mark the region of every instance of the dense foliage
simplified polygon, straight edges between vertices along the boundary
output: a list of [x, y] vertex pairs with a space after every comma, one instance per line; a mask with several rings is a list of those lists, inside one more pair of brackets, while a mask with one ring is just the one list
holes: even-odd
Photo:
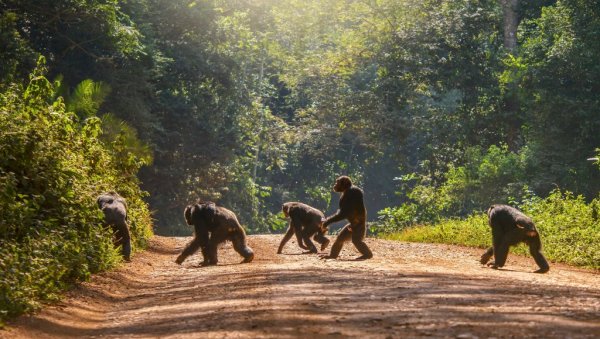
[[133, 128], [154, 154], [154, 164], [141, 170], [140, 177], [157, 220], [157, 232], [164, 234], [190, 234], [180, 215], [184, 205], [197, 198], [214, 200], [235, 210], [251, 232], [270, 231], [282, 226], [276, 214], [284, 200], [301, 200], [323, 209], [334, 209], [330, 186], [336, 174], [350, 174], [365, 190], [371, 220], [384, 208], [411, 210], [419, 222], [459, 215], [464, 216], [494, 201], [519, 200], [524, 188], [543, 197], [557, 187], [593, 199], [600, 188], [600, 171], [589, 161], [600, 144], [599, 78], [599, 8], [597, 0], [521, 1], [517, 9], [516, 46], [505, 46], [502, 1], [382, 0], [272, 0], [250, 1], [224, 0], [61, 0], [55, 1], [11, 0], [0, 3], [1, 44], [8, 47], [0, 51], [0, 81], [3, 87], [25, 80], [39, 54], [47, 56], [50, 79], [61, 75], [66, 94], [87, 78], [113, 89], [97, 109], [100, 114], [110, 112]]
[[120, 260], [112, 242], [112, 232], [102, 226], [102, 214], [95, 203], [98, 193], [117, 189], [129, 202], [129, 217], [134, 249], [143, 248], [151, 233], [151, 218], [136, 176], [137, 169], [148, 160], [127, 149], [127, 143], [122, 142], [130, 133], [120, 131], [113, 135], [103, 135], [102, 120], [94, 115], [81, 119], [72, 111], [67, 111], [63, 97], [57, 97], [58, 83], [52, 84], [45, 77], [43, 64], [33, 72], [27, 87], [13, 85], [0, 94], [0, 319], [35, 308], [39, 300], [55, 298], [58, 292], [77, 280], [85, 279], [92, 273], [111, 267]]
[[[533, 196], [528, 198], [518, 207], [533, 218], [542, 237], [543, 251], [547, 258], [552, 261], [562, 262], [596, 269], [600, 269], [600, 243], [596, 240], [600, 230], [600, 198], [596, 198], [589, 203], [585, 202], [582, 196], [576, 197], [569, 193], [562, 193], [556, 189], [545, 199]], [[491, 246], [491, 230], [488, 224], [487, 216], [483, 213], [477, 212], [464, 219], [445, 219], [433, 226], [425, 225], [409, 228], [397, 233], [386, 234], [384, 238], [409, 241], [443, 243], [465, 245], [486, 248]], [[513, 252], [521, 254], [528, 254], [528, 249], [524, 244], [515, 248]]]
[[[526, 204], [531, 195], [570, 205], [572, 195], [549, 195], [556, 188], [578, 197], [574, 206], [594, 206], [600, 186], [599, 160], [600, 130], [600, 5], [599, 0], [520, 0], [518, 8], [504, 8], [506, 1], [473, 0], [6, 0], [0, 2], [0, 208], [1, 269], [3, 303], [11, 313], [30, 308], [32, 298], [51, 296], [63, 284], [110, 265], [115, 261], [107, 232], [101, 229], [92, 197], [102, 190], [116, 189], [129, 200], [137, 246], [148, 236], [148, 202], [159, 234], [190, 234], [181, 217], [185, 205], [197, 198], [216, 201], [234, 210], [250, 232], [275, 231], [286, 224], [277, 214], [283, 201], [299, 200], [329, 212], [337, 205], [330, 187], [337, 174], [348, 174], [364, 189], [370, 220], [382, 217], [375, 230], [393, 233], [408, 226], [434, 223], [484, 210], [491, 203]], [[549, 251], [563, 243], [585, 244], [598, 227], [590, 225], [590, 233], [548, 233]], [[576, 221], [583, 207], [572, 208], [559, 215]], [[545, 229], [551, 227], [542, 210], [535, 210]], [[39, 57], [47, 59], [47, 72], [35, 67]], [[576, 223], [585, 229], [595, 219]], [[589, 256], [582, 254], [582, 263], [588, 265]], [[550, 257], [565, 261], [558, 252]]]

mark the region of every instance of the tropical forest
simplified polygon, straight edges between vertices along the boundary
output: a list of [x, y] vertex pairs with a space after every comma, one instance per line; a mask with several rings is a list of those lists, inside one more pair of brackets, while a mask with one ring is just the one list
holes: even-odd
[[[279, 241], [289, 224], [281, 205], [290, 201], [305, 203], [329, 216], [337, 212], [340, 195], [331, 189], [339, 176], [348, 176], [364, 193], [368, 242], [377, 260], [379, 242], [458, 245], [481, 250], [492, 245], [490, 205], [512, 206], [533, 219], [550, 265], [565, 265], [596, 274], [600, 263], [600, 0], [13, 0], [0, 0], [0, 328], [20, 314], [36, 311], [63, 298], [64, 292], [100, 273], [117, 269], [125, 264], [96, 200], [101, 193], [116, 192], [126, 201], [133, 262], [159, 241], [197, 235], [184, 216], [185, 207], [198, 201], [211, 201], [234, 212], [253, 246], [266, 234]], [[508, 258], [523, 256], [526, 264], [533, 264], [527, 245], [515, 246]], [[276, 256], [274, 248], [267, 254], [254, 248], [255, 260]], [[342, 229], [341, 223], [328, 227], [332, 242]], [[250, 336], [287, 337], [282, 332], [260, 333], [250, 332]], [[371, 336], [356, 329], [340, 336]], [[351, 241], [343, 249], [355, 252]], [[236, 254], [226, 246], [221, 252]]]

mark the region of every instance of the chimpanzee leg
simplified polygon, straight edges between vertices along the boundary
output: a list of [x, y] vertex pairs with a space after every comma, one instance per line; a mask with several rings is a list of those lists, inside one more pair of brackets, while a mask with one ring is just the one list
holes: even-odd
[[125, 261], [130, 261], [131, 247], [131, 241], [129, 229], [127, 223], [123, 221], [123, 223], [115, 225], [115, 235], [116, 239], [115, 243], [117, 246], [121, 246], [121, 252], [123, 257]]
[[252, 261], [254, 257], [254, 253], [247, 244], [245, 231], [240, 227], [239, 231], [236, 231], [230, 238], [233, 244], [234, 250], [242, 256], [244, 257], [243, 263], [248, 263]]
[[347, 224], [341, 231], [338, 235], [332, 247], [329, 255], [328, 258], [337, 258], [345, 242], [351, 239], [352, 237], [352, 232], [349, 228], [351, 224]]
[[312, 235], [311, 233], [307, 231], [307, 228], [305, 228], [305, 230], [303, 232], [303, 240], [307, 248], [309, 249], [310, 253], [317, 253], [318, 251], [316, 247], [310, 238]]
[[291, 224], [290, 225], [287, 231], [284, 236], [280, 243], [277, 253], [277, 254], [281, 254], [284, 247], [286, 243], [290, 240], [294, 233], [294, 230]]
[[209, 238], [209, 234], [207, 229], [197, 230], [195, 236], [200, 238], [201, 246], [201, 251], [203, 258], [202, 266], [203, 265], [208, 265], [209, 263], [208, 244]]
[[494, 254], [494, 249], [495, 248], [491, 247], [486, 250], [486, 251], [480, 258], [480, 263], [483, 265], [485, 265], [490, 259]]
[[357, 259], [370, 259], [374, 256], [371, 251], [364, 241], [364, 239], [366, 236], [366, 224], [364, 223], [352, 225], [352, 242], [362, 255]]
[[215, 233], [211, 234], [211, 238], [209, 239], [206, 252], [207, 252], [208, 258], [206, 265], [217, 265], [218, 263], [218, 256], [217, 254], [219, 242], [214, 239], [214, 234]]
[[296, 236], [296, 239], [299, 247], [305, 250], [309, 249], [309, 247], [305, 246], [304, 241], [303, 243], [302, 227], [302, 223], [298, 221], [296, 221], [292, 218], [290, 222], [290, 227], [292, 227]]
[[325, 237], [323, 232], [322, 231], [318, 231], [315, 235], [313, 239], [318, 243], [321, 245], [321, 251], [325, 250], [329, 244], [330, 242], [330, 240], [326, 237]]
[[202, 252], [203, 256], [204, 264], [208, 264], [208, 255], [207, 251], [208, 235], [208, 231], [200, 231], [196, 230], [198, 231], [194, 235], [194, 239], [189, 243], [186, 246], [180, 255], [177, 257], [176, 262], [177, 264], [181, 264], [187, 257], [195, 253], [198, 249], [202, 247]]
[[493, 250], [494, 256], [494, 262], [488, 263], [488, 266], [495, 268], [503, 267], [506, 261], [508, 255], [509, 247], [518, 243], [522, 240], [523, 234], [521, 230], [516, 229], [505, 234], [499, 244], [495, 242]]
[[494, 261], [487, 264], [489, 266], [496, 269], [500, 267], [503, 267], [506, 261], [509, 249], [509, 247], [508, 242], [503, 242], [494, 248], [493, 247], [494, 257]]
[[549, 265], [547, 261], [541, 252], [541, 243], [539, 235], [535, 235], [537, 236], [529, 238], [527, 242], [529, 246], [529, 250], [539, 268], [535, 273], [545, 273], [549, 271]]

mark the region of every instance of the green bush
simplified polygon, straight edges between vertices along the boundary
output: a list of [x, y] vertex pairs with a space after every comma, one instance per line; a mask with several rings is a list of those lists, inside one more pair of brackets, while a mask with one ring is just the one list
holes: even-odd
[[[600, 268], [600, 243], [597, 238], [600, 233], [600, 197], [587, 204], [581, 195], [576, 197], [571, 193], [555, 190], [545, 199], [533, 196], [527, 197], [522, 204], [518, 207], [533, 218], [542, 237], [543, 251], [549, 260], [598, 269]], [[456, 244], [484, 248], [491, 245], [491, 233], [487, 220], [487, 216], [479, 211], [464, 219], [445, 219], [435, 224], [417, 226], [405, 229], [402, 231], [383, 234], [383, 238], [406, 241]], [[524, 245], [514, 249], [515, 253], [524, 254], [529, 253]]]
[[528, 187], [524, 183], [524, 153], [516, 153], [509, 151], [506, 145], [497, 146], [493, 145], [484, 151], [479, 147], [471, 147], [466, 150], [464, 164], [460, 166], [449, 165], [441, 182], [435, 182], [430, 176], [411, 174], [402, 177], [403, 189], [397, 194], [404, 195], [408, 198], [408, 202], [400, 206], [387, 208], [379, 212], [380, 218], [379, 222], [375, 224], [374, 231], [388, 233], [401, 230], [414, 225], [435, 223], [445, 218], [457, 216], [466, 216], [473, 211], [483, 209], [496, 201], [510, 201]]
[[[15, 84], [0, 95], [0, 325], [3, 319], [35, 308], [40, 301], [55, 299], [60, 291], [73, 282], [88, 278], [90, 274], [111, 267], [120, 260], [117, 250], [113, 248], [110, 231], [102, 227], [102, 215], [94, 200], [99, 193], [115, 189], [128, 200], [131, 229], [134, 249], [142, 248], [151, 234], [151, 219], [147, 206], [142, 200], [143, 193], [135, 176], [125, 170], [131, 169], [131, 161], [125, 162], [116, 156], [125, 152], [116, 138], [112, 144], [101, 141], [101, 120], [93, 115], [81, 123], [75, 114], [66, 111], [62, 98], [56, 98], [57, 84], [51, 84], [44, 76], [44, 69], [41, 65], [31, 76], [30, 84], [25, 89]], [[131, 152], [127, 158], [137, 158]], [[143, 162], [137, 162], [136, 171]]]

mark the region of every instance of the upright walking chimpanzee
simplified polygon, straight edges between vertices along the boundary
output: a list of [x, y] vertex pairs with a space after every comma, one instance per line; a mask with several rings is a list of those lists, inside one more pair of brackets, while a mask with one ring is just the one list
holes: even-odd
[[218, 262], [217, 253], [218, 245], [228, 240], [232, 241], [234, 249], [239, 254], [244, 257], [243, 263], [248, 263], [253, 260], [254, 254], [251, 248], [247, 246], [245, 231], [237, 219], [236, 215], [231, 211], [223, 207], [218, 206], [211, 202], [200, 202], [187, 206], [184, 213], [185, 218], [188, 225], [193, 225], [195, 230], [194, 239], [188, 243], [180, 255], [176, 259], [176, 264], [181, 264], [186, 258], [194, 253], [201, 247], [203, 258], [203, 265], [216, 265]]
[[322, 212], [308, 205], [298, 202], [288, 202], [283, 204], [282, 209], [284, 215], [290, 219], [289, 227], [280, 244], [278, 250], [278, 254], [282, 253], [282, 249], [295, 233], [299, 247], [307, 249], [312, 253], [318, 253], [316, 246], [310, 239], [314, 234], [314, 240], [321, 245], [320, 249], [324, 250], [330, 242], [324, 235], [326, 231], [322, 226], [324, 215]]
[[104, 214], [104, 218], [105, 224], [111, 226], [115, 238], [114, 242], [115, 246], [121, 246], [121, 252], [125, 261], [130, 261], [131, 247], [131, 241], [129, 229], [127, 222], [127, 206], [124, 198], [123, 198], [117, 193], [112, 191], [100, 195], [97, 199], [98, 206]]
[[[535, 273], [545, 273], [549, 271], [549, 264], [541, 252], [541, 243], [539, 235], [531, 218], [530, 218], [515, 208], [505, 205], [492, 205], [487, 212], [489, 219], [489, 224], [492, 230], [492, 238], [493, 246], [488, 249], [481, 257], [480, 262], [483, 266], [487, 263], [487, 265], [495, 269], [504, 266], [508, 255], [509, 247], [524, 241], [529, 246], [529, 250], [539, 268]], [[494, 261], [489, 263], [487, 261], [494, 255]]]
[[353, 185], [350, 178], [346, 176], [340, 176], [336, 181], [333, 187], [333, 191], [341, 193], [338, 212], [324, 220], [323, 227], [327, 227], [330, 224], [345, 219], [349, 222], [341, 231], [337, 237], [331, 249], [330, 254], [324, 258], [337, 258], [345, 242], [351, 239], [353, 243], [362, 255], [356, 259], [371, 259], [373, 255], [371, 251], [364, 241], [366, 234], [366, 217], [367, 213], [363, 200], [363, 191], [358, 187]]

